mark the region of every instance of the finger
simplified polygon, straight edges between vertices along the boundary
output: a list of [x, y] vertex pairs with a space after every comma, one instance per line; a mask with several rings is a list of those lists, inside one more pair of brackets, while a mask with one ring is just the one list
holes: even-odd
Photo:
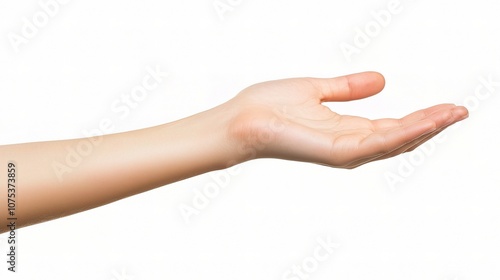
[[420, 137], [396, 149], [389, 153], [385, 153], [373, 155], [366, 158], [362, 158], [349, 163], [347, 166], [350, 168], [358, 167], [369, 162], [381, 160], [393, 157], [410, 150], [419, 145], [424, 143], [424, 142], [438, 134], [438, 133], [445, 129], [440, 129], [442, 130], [432, 132], [430, 133], [424, 134]]
[[415, 140], [387, 154], [383, 154], [379, 156], [373, 157], [370, 159], [366, 161], [362, 162], [358, 162], [359, 165], [364, 164], [368, 162], [374, 161], [381, 160], [393, 157], [403, 153], [412, 151], [440, 133], [449, 126], [445, 127], [430, 133], [422, 135], [422, 136]]
[[445, 127], [430, 133], [422, 135], [421, 137], [405, 145], [398, 149], [397, 149], [390, 153], [374, 156], [369, 158], [356, 161], [349, 164], [349, 168], [354, 168], [370, 162], [387, 159], [401, 154], [403, 153], [410, 152], [414, 150], [428, 141], [446, 129], [448, 126]]
[[415, 143], [414, 144], [403, 151], [401, 152], [404, 153], [405, 153], [413, 151], [420, 146], [425, 143], [429, 140], [433, 138], [437, 135], [441, 133], [447, 128], [452, 125], [449, 125], [430, 134], [429, 135], [424, 137], [419, 141]]
[[385, 79], [380, 73], [374, 72], [363, 72], [355, 74], [332, 78], [311, 78], [310, 80], [318, 90], [319, 96], [321, 102], [332, 101], [347, 101], [365, 98], [373, 95], [381, 91], [385, 85]]
[[368, 153], [368, 148], [372, 149], [374, 154], [383, 154], [390, 153], [419, 138], [423, 135], [442, 128], [451, 124], [463, 118], [463, 111], [461, 107], [455, 107], [453, 108], [440, 110], [424, 118], [413, 123], [410, 123], [403, 126], [391, 129], [376, 131], [361, 141], [360, 146], [367, 150], [363, 152]]
[[388, 118], [384, 119], [372, 120], [375, 129], [387, 129], [391, 128], [400, 127], [423, 119], [439, 111], [446, 109], [452, 109], [456, 107], [455, 105], [451, 104], [440, 104], [428, 108], [416, 111], [400, 119]]
[[391, 153], [399, 148], [420, 137], [425, 134], [431, 133], [437, 128], [433, 120], [425, 119], [407, 126], [383, 132], [374, 133], [368, 136], [359, 143], [357, 150], [352, 151], [353, 162], [359, 159], [376, 157]]
[[423, 110], [420, 110], [414, 113], [408, 115], [402, 118], [400, 122], [404, 125], [412, 123], [419, 120], [423, 119], [436, 113], [445, 110], [453, 110], [458, 107], [457, 106], [453, 104], [440, 104], [428, 108]]
[[[435, 123], [436, 129], [429, 133], [425, 133], [418, 137], [408, 142], [404, 143], [400, 146], [394, 149], [387, 152], [383, 152], [376, 154], [369, 155], [366, 157], [353, 161], [348, 164], [351, 168], [364, 164], [371, 161], [379, 160], [389, 158], [400, 154], [406, 152], [413, 150], [441, 132], [446, 128], [455, 123], [467, 117], [468, 113], [466, 109], [461, 107], [457, 107], [450, 110], [441, 110], [430, 115], [427, 120], [430, 120]], [[426, 121], [424, 120], [420, 120], [419, 122]]]

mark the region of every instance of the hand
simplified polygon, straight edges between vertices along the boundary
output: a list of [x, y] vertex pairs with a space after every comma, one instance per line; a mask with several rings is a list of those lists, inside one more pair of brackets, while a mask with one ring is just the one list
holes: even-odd
[[353, 168], [375, 160], [385, 159], [414, 149], [440, 132], [447, 127], [468, 117], [467, 108], [450, 104], [443, 104], [417, 111], [400, 119], [386, 119], [370, 120], [363, 117], [340, 115], [323, 106], [321, 102], [355, 100], [371, 96], [379, 92], [384, 88], [385, 80], [381, 74], [374, 72], [366, 72], [328, 79], [310, 78], [286, 79], [255, 84], [245, 89], [225, 105], [235, 106], [237, 113], [230, 126], [229, 137], [238, 144], [238, 156], [241, 161], [268, 157], [317, 163], [334, 167]]

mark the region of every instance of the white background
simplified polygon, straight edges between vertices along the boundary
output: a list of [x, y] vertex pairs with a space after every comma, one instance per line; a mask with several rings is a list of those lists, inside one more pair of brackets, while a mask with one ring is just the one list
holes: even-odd
[[[102, 119], [111, 118], [114, 132], [133, 130], [172, 121], [212, 107], [231, 98], [246, 86], [266, 80], [302, 76], [329, 77], [367, 70], [379, 71], [385, 75], [387, 84], [383, 92], [371, 98], [355, 102], [327, 105], [337, 112], [371, 117], [400, 117], [416, 110], [440, 103], [467, 104], [471, 116], [460, 126], [448, 129], [440, 139], [415, 152], [350, 170], [343, 170], [303, 163], [274, 160], [258, 160], [239, 165], [239, 174], [226, 177], [227, 186], [187, 223], [179, 210], [181, 205], [193, 206], [192, 199], [225, 173], [205, 174], [85, 212], [19, 230], [18, 274], [8, 273], [6, 261], [6, 235], [0, 235], [0, 279], [301, 279], [285, 273], [295, 265], [310, 264], [319, 238], [329, 238], [340, 245], [326, 260], [317, 262], [302, 279], [420, 279], [437, 280], [500, 279], [500, 181], [498, 177], [500, 85], [474, 94], [482, 79], [500, 81], [500, 2], [494, 0], [458, 1], [400, 0], [401, 12], [391, 16], [390, 22], [374, 33], [369, 42], [347, 60], [340, 47], [342, 43], [356, 46], [357, 27], [362, 30], [374, 20], [373, 13], [386, 8], [390, 0], [363, 1], [231, 0], [231, 10], [219, 15], [212, 0], [180, 1], [73, 1], [58, 5], [57, 11], [23, 43], [16, 46], [10, 38], [22, 35], [23, 28], [44, 10], [38, 1], [2, 1], [0, 8], [0, 144], [85, 137], [82, 131], [96, 129]], [[128, 116], [122, 117], [111, 110], [111, 104], [140, 84], [149, 67], [157, 67], [170, 74]]]

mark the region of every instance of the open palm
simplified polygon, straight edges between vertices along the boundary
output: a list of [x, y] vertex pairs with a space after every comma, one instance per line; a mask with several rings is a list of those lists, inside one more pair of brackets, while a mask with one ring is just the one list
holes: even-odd
[[368, 97], [382, 91], [385, 82], [383, 76], [375, 72], [366, 72], [328, 79], [310, 78], [300, 78], [272, 81], [256, 84], [247, 88], [229, 102], [236, 104], [238, 113], [231, 128], [231, 135], [241, 143], [239, 151], [241, 155], [246, 153], [252, 157], [269, 157], [310, 162], [336, 167], [353, 168], [368, 162], [391, 157], [415, 148], [441, 131], [448, 126], [467, 117], [468, 113], [464, 107], [447, 104], [442, 104], [414, 112], [400, 119], [386, 119], [370, 120], [362, 117], [341, 115], [332, 111], [321, 103], [332, 101], [348, 101]]

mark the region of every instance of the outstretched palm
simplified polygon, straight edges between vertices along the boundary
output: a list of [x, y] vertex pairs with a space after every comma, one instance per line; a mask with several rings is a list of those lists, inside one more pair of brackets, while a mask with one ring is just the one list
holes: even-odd
[[246, 147], [252, 147], [256, 157], [270, 157], [318, 163], [336, 167], [353, 168], [368, 162], [393, 156], [413, 149], [441, 131], [448, 126], [467, 117], [468, 111], [463, 107], [445, 103], [415, 112], [401, 119], [385, 119], [371, 120], [361, 117], [340, 115], [323, 106], [321, 102], [354, 100], [374, 95], [384, 88], [384, 76], [374, 72], [366, 72], [331, 79], [299, 78], [266, 82], [254, 85], [244, 90], [230, 102], [236, 102], [239, 112], [232, 128], [232, 134]]

